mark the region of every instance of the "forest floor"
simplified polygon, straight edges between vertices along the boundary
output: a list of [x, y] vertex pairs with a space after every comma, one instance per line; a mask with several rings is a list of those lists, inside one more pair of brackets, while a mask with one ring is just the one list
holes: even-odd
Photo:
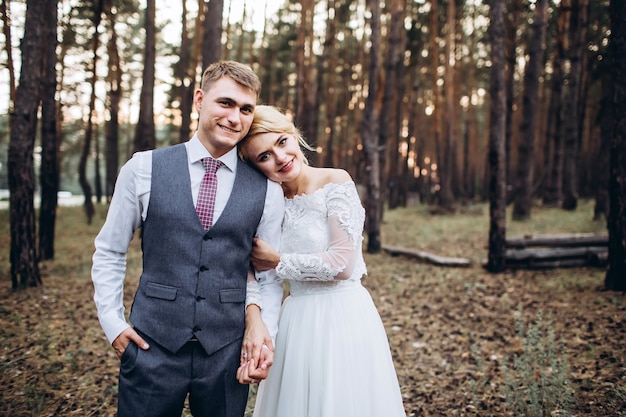
[[[469, 206], [455, 214], [431, 216], [423, 205], [386, 212], [382, 234], [383, 244], [419, 249], [440, 255], [469, 258], [473, 265], [466, 268], [440, 267], [403, 257], [392, 257], [385, 253], [365, 256], [369, 273], [363, 284], [370, 290], [387, 329], [407, 416], [626, 416], [626, 294], [603, 291], [604, 270], [588, 268], [510, 271], [495, 275], [487, 273], [480, 265], [487, 255], [488, 206], [484, 205]], [[0, 403], [0, 416], [115, 416], [118, 362], [99, 325], [93, 301], [90, 268], [93, 240], [104, 218], [106, 207], [98, 206], [98, 215], [92, 225], [84, 225], [81, 208], [63, 207], [59, 210], [55, 261], [41, 264], [44, 286], [20, 292], [10, 291], [9, 237], [8, 212], [0, 211], [0, 275]], [[507, 236], [526, 234], [605, 231], [605, 222], [592, 222], [592, 202], [582, 202], [576, 212], [534, 207], [531, 220], [523, 223], [507, 221]], [[132, 243], [125, 299], [130, 303], [141, 267], [137, 238]], [[249, 403], [250, 411], [254, 401], [254, 386]]]

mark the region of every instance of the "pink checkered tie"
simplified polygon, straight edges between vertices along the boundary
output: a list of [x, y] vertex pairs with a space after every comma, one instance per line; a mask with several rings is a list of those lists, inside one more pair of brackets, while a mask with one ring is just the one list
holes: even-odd
[[201, 159], [206, 171], [201, 183], [196, 206], [196, 210], [203, 226], [204, 230], [208, 230], [212, 225], [215, 200], [217, 188], [217, 177], [216, 172], [223, 163], [220, 161], [209, 157]]

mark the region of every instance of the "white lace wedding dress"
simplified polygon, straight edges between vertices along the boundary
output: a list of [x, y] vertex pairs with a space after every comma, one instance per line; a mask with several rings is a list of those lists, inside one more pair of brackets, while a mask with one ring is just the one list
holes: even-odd
[[329, 184], [310, 195], [297, 196], [287, 200], [281, 248], [281, 261], [277, 267], [278, 276], [290, 280], [290, 295], [283, 304], [275, 348], [275, 360], [267, 379], [260, 384], [253, 417], [405, 417], [400, 390], [383, 324], [369, 293], [361, 284], [360, 280], [366, 269], [362, 254], [362, 234], [365, 214], [352, 181], [340, 184]]

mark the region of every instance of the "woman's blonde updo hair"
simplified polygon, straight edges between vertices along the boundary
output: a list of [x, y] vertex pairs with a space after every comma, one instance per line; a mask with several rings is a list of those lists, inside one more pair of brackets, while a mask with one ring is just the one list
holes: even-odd
[[[255, 107], [253, 120], [248, 134], [239, 142], [238, 151], [240, 158], [249, 163], [248, 155], [245, 151], [246, 144], [256, 135], [266, 133], [282, 133], [291, 134], [295, 136], [301, 148], [311, 151], [315, 150], [303, 139], [302, 134], [289, 117], [274, 106], [264, 105], [259, 105]], [[308, 164], [308, 161], [305, 155], [304, 162]]]

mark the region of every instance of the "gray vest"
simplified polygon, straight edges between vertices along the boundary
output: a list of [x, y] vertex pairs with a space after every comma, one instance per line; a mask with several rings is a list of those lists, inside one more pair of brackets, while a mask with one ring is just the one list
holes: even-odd
[[223, 212], [208, 232], [204, 231], [193, 205], [186, 148], [182, 144], [153, 151], [152, 163], [151, 192], [147, 215], [142, 227], [143, 270], [129, 319], [136, 328], [170, 351], [176, 352], [193, 337], [197, 338], [205, 350], [210, 354], [241, 338], [244, 330], [246, 284], [252, 240], [262, 215], [267, 187], [267, 179], [245, 163], [239, 161], [232, 193]]

